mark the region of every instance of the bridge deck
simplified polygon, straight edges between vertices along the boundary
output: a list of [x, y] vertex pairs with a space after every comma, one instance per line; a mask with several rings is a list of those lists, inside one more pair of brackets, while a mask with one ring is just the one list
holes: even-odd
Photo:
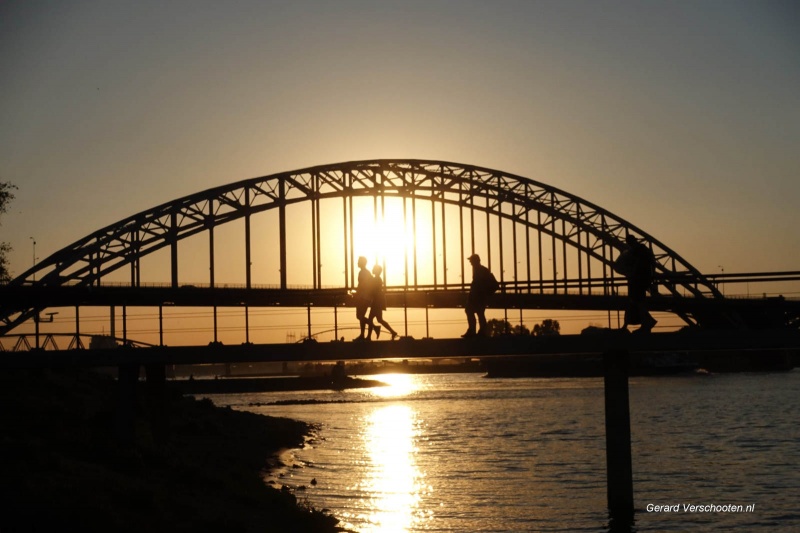
[[0, 368], [83, 367], [107, 367], [131, 363], [142, 364], [195, 364], [296, 361], [326, 361], [376, 359], [403, 359], [449, 357], [478, 357], [567, 354], [598, 354], [612, 351], [651, 352], [747, 350], [789, 350], [800, 349], [800, 332], [791, 330], [762, 330], [754, 331], [716, 330], [639, 335], [615, 331], [607, 331], [592, 335], [566, 335], [543, 337], [520, 336], [462, 339], [403, 339], [395, 341], [348, 342], [226, 345], [46, 351], [39, 350], [1, 354]]
[[[0, 302], [16, 302], [18, 306], [36, 308], [84, 306], [132, 306], [240, 307], [244, 306], [257, 307], [283, 306], [288, 307], [340, 307], [353, 305], [353, 301], [346, 289], [294, 289], [223, 287], [210, 288], [189, 286], [174, 288], [166, 286], [160, 287], [103, 286], [97, 287], [73, 286], [0, 286]], [[548, 292], [537, 292], [534, 286], [520, 291], [499, 292], [490, 297], [489, 308], [598, 310], [623, 310], [629, 304], [625, 294], [590, 293], [588, 287], [582, 292], [575, 288], [568, 293], [550, 288]], [[679, 312], [702, 309], [721, 309], [783, 308], [800, 309], [800, 301], [771, 298], [742, 298], [732, 299], [681, 297], [658, 295], [647, 299], [651, 310]], [[397, 308], [462, 308], [466, 301], [468, 289], [432, 287], [404, 290], [389, 289], [386, 293], [387, 306]]]

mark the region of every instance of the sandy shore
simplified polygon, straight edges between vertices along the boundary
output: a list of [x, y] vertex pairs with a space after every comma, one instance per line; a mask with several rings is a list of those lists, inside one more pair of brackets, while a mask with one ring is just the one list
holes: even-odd
[[313, 429], [305, 423], [218, 408], [207, 400], [196, 401], [173, 390], [160, 406], [147, 405], [147, 394], [140, 394], [136, 412], [134, 441], [122, 444], [117, 435], [115, 414], [118, 390], [113, 379], [80, 371], [5, 372], [0, 380], [4, 398], [3, 430], [0, 439], [0, 482], [4, 512], [0, 513], [0, 529], [3, 533], [47, 531], [74, 532], [194, 532], [339, 531], [337, 519], [298, 500], [290, 491], [269, 487], [263, 481], [264, 475], [282, 450], [300, 447]]

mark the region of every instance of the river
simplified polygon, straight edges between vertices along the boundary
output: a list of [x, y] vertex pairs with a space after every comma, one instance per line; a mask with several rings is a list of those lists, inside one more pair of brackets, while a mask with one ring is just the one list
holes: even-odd
[[[327, 508], [348, 528], [360, 532], [483, 531], [607, 531], [603, 379], [488, 379], [479, 374], [394, 375], [376, 376], [390, 385], [370, 390], [213, 395], [215, 403], [264, 414], [294, 418], [320, 425], [317, 434], [304, 449], [294, 451], [285, 458], [292, 465], [276, 474], [272, 482], [298, 488], [297, 495], [318, 508]], [[636, 531], [665, 531], [735, 529], [750, 531], [800, 531], [800, 433], [797, 429], [800, 370], [784, 373], [701, 375], [674, 377], [630, 378], [630, 390]]]

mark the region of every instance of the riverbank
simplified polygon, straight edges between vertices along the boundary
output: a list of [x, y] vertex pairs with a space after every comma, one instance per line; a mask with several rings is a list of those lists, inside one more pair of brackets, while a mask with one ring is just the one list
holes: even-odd
[[344, 376], [335, 378], [328, 376], [301, 377], [269, 377], [265, 378], [253, 377], [242, 377], [207, 379], [194, 379], [174, 380], [170, 381], [170, 385], [184, 394], [219, 394], [299, 391], [306, 390], [339, 390], [378, 387], [386, 384], [376, 380], [368, 380]]
[[[795, 350], [756, 351], [752, 350], [720, 350], [716, 351], [667, 353], [631, 353], [629, 357], [629, 375], [634, 376], [650, 376], [703, 373], [780, 372], [790, 371], [798, 365], [800, 354]], [[538, 355], [527, 357], [501, 357], [484, 360], [488, 378], [525, 377], [602, 377], [604, 373], [602, 356], [593, 354], [565, 354], [561, 355]]]
[[264, 476], [282, 450], [301, 447], [313, 428], [301, 422], [214, 407], [209, 400], [196, 400], [169, 389], [165, 403], [155, 408], [146, 404], [146, 394], [139, 394], [134, 441], [123, 443], [117, 438], [115, 412], [118, 389], [114, 379], [81, 371], [4, 372], [0, 381], [5, 399], [3, 432], [0, 441], [0, 483], [4, 512], [0, 514], [0, 529], [3, 533], [48, 531], [115, 532], [153, 531], [188, 532], [340, 531], [337, 518], [311, 508], [288, 490], [265, 485]]

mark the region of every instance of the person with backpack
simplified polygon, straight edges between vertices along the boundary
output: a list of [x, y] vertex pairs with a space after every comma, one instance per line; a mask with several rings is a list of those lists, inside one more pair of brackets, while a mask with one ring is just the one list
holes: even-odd
[[649, 333], [658, 321], [649, 312], [646, 305], [646, 295], [651, 288], [654, 280], [655, 260], [650, 248], [629, 234], [626, 238], [627, 247], [613, 264], [614, 270], [625, 276], [628, 282], [628, 296], [629, 302], [624, 315], [624, 322], [621, 329], [627, 330], [629, 325], [642, 325], [637, 332]]
[[[476, 254], [472, 254], [468, 259], [473, 269], [473, 277], [465, 309], [467, 317], [468, 327], [467, 332], [461, 336], [465, 338], [481, 335], [484, 336], [488, 335], [487, 321], [485, 317], [485, 310], [488, 304], [489, 297], [499, 288], [499, 284], [493, 274], [485, 266], [481, 265], [480, 257]], [[476, 332], [476, 325], [480, 328]]]

